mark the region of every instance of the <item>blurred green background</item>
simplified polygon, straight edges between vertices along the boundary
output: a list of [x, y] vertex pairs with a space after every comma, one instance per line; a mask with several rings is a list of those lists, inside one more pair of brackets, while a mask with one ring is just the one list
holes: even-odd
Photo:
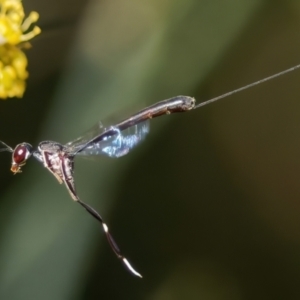
[[[1, 153], [0, 242], [0, 299], [41, 299], [45, 300], [92, 299], [151, 299], [158, 300], [181, 299], [300, 299], [300, 157], [300, 85], [300, 70], [290, 74], [189, 113], [167, 116], [151, 121], [151, 132], [145, 142], [121, 159], [102, 158], [97, 161], [77, 159], [75, 175], [79, 196], [102, 214], [120, 247], [136, 269], [145, 277], [141, 280], [130, 275], [111, 251], [99, 225], [78, 205], [72, 202], [64, 186], [60, 186], [52, 175], [33, 159], [23, 168], [23, 173], [14, 177], [10, 171], [10, 153]], [[200, 102], [237, 88], [300, 63], [300, 2], [296, 0], [172, 0], [84, 1], [70, 0], [52, 1], [24, 0], [26, 11], [37, 10], [40, 14], [39, 25], [44, 32], [32, 41], [33, 47], [28, 52], [30, 78], [24, 99], [0, 101], [1, 139], [13, 147], [24, 140], [36, 146], [42, 140], [53, 140], [65, 143], [75, 138], [99, 120], [112, 115], [123, 118], [150, 104], [179, 94], [193, 96]]]

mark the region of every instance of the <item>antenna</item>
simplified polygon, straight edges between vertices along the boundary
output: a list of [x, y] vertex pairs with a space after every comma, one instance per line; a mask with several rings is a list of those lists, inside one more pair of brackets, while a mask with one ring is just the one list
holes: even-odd
[[273, 75], [260, 80], [237, 89], [230, 92], [228, 92], [224, 94], [211, 99], [200, 103], [195, 106], [194, 109], [196, 109], [202, 107], [206, 105], [217, 101], [221, 99], [232, 95], [240, 92], [247, 89], [265, 82], [281, 76], [290, 72], [292, 72], [300, 68], [300, 64], [286, 70], [280, 72]]

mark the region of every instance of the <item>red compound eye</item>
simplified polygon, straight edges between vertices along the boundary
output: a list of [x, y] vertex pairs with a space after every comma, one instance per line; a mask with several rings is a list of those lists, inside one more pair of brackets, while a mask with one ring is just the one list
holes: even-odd
[[13, 162], [18, 165], [19, 165], [26, 161], [30, 156], [32, 152], [32, 149], [30, 145], [26, 143], [24, 143], [16, 146], [13, 153]]

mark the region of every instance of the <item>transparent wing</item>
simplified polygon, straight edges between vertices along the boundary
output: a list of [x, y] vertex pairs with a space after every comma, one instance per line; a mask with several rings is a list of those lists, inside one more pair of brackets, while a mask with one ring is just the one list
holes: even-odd
[[[86, 147], [84, 149], [77, 153], [77, 155], [87, 156], [91, 156], [104, 155], [111, 157], [120, 157], [125, 155], [133, 148], [141, 142], [149, 132], [149, 123], [147, 120], [123, 130], [118, 129], [118, 127], [111, 127], [107, 130], [113, 131], [115, 133], [109, 136], [105, 136], [99, 141], [92, 142]], [[95, 137], [102, 134], [106, 131], [101, 124], [99, 124], [90, 130], [84, 135], [69, 143], [65, 146], [72, 152], [76, 153], [75, 152]]]
[[64, 146], [67, 147], [69, 152], [74, 153], [76, 153], [78, 149], [79, 149], [85, 144], [96, 136], [97, 136], [104, 132], [106, 130], [105, 129], [101, 121], [100, 121], [87, 131], [81, 136], [72, 141], [69, 142]]

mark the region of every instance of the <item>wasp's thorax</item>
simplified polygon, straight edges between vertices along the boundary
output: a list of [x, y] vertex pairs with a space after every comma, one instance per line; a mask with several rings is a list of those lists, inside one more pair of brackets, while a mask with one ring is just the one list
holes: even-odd
[[16, 174], [21, 172], [21, 167], [25, 164], [27, 160], [32, 154], [32, 147], [30, 144], [26, 143], [20, 143], [22, 144], [18, 144], [15, 148], [12, 155], [12, 162], [11, 171]]

